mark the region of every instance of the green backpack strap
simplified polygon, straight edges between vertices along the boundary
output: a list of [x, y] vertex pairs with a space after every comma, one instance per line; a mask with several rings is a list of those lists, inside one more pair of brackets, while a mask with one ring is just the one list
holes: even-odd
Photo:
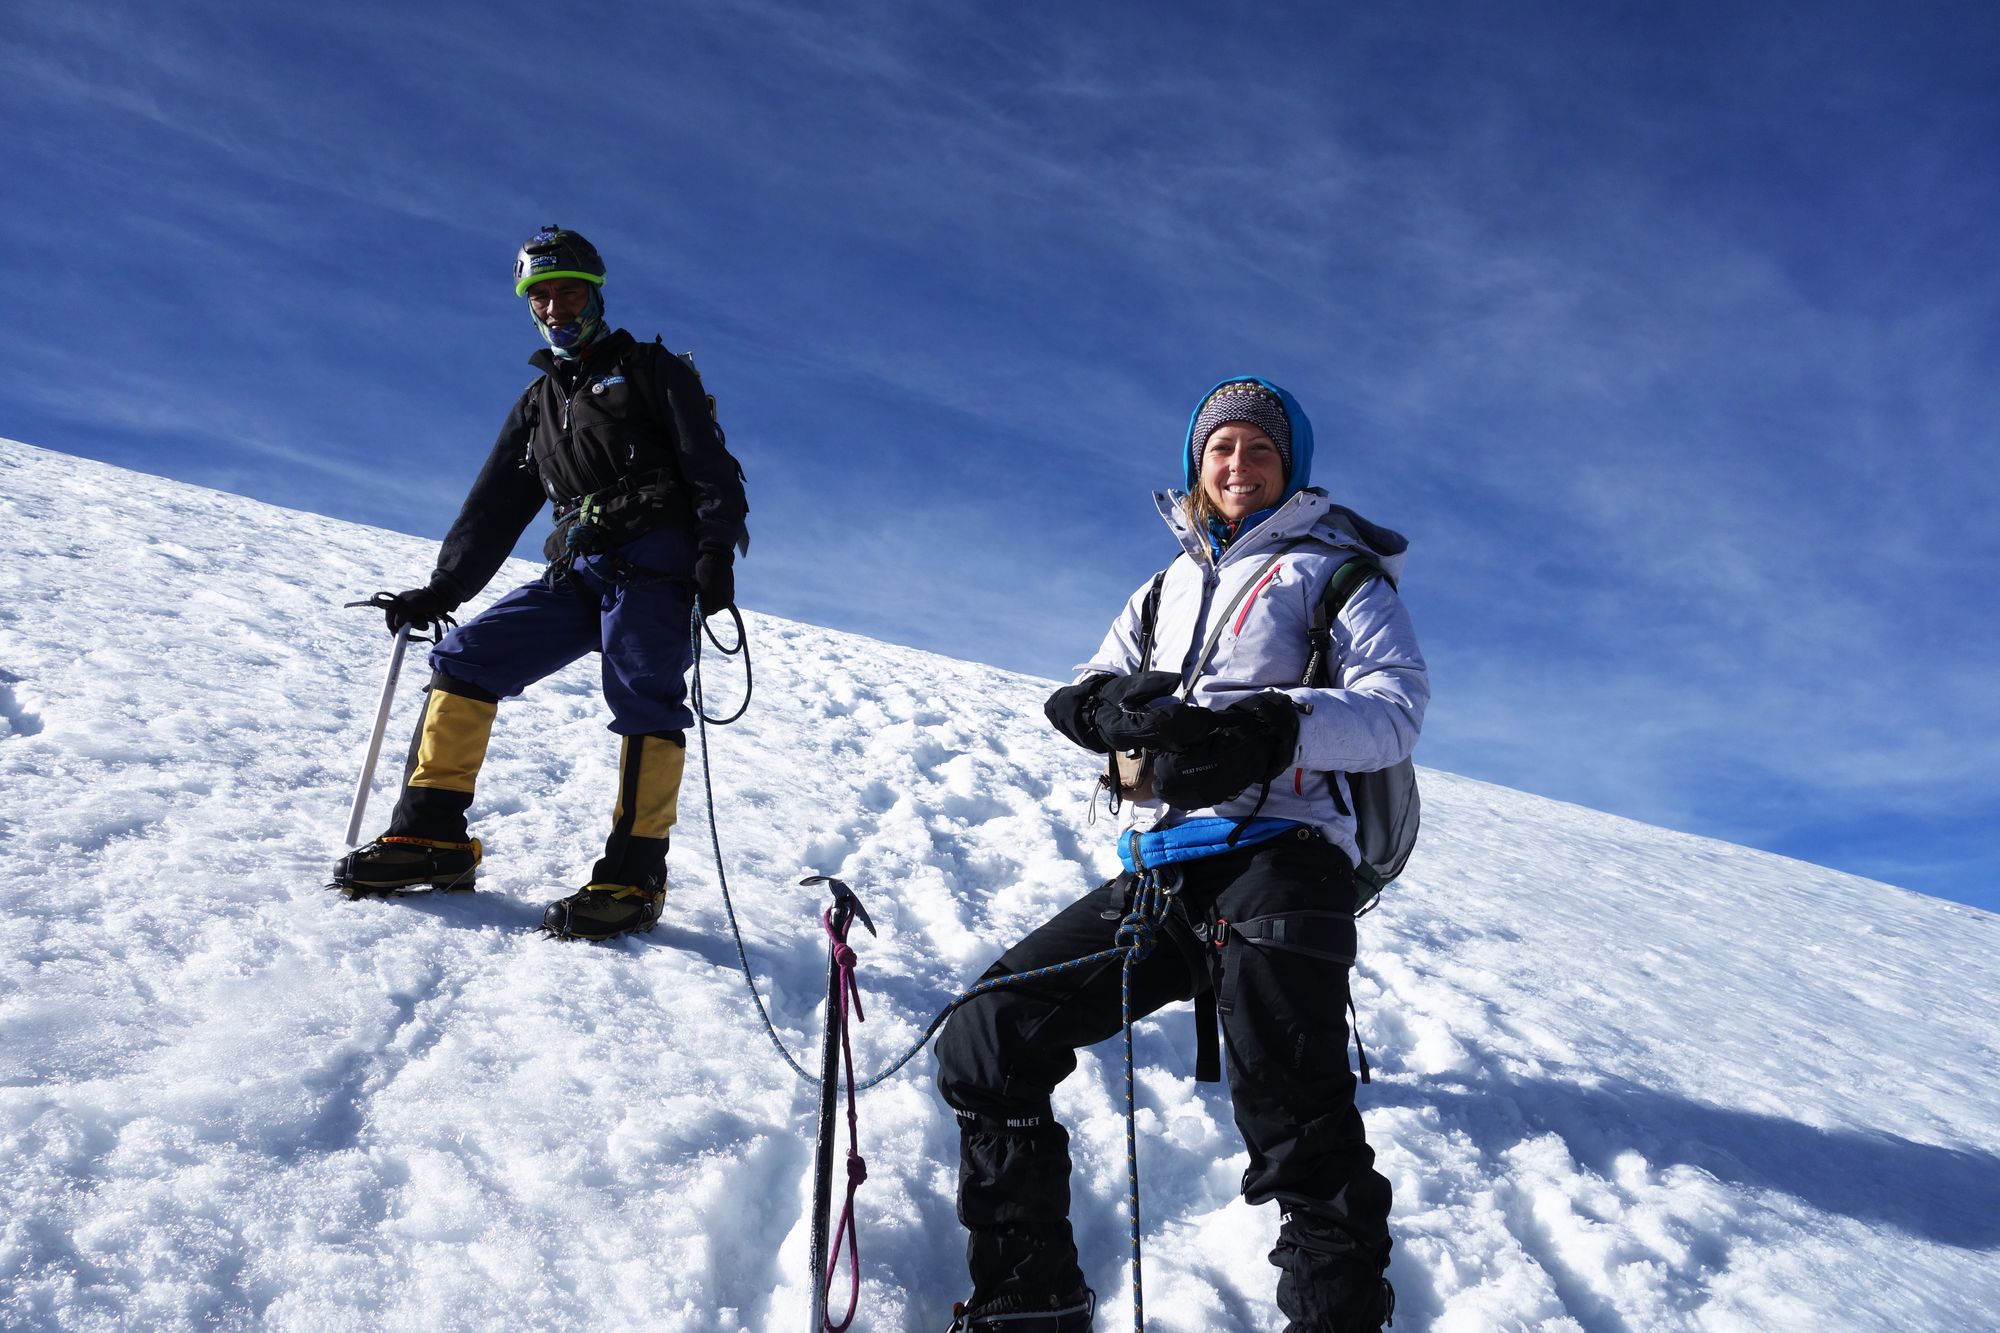
[[1351, 557], [1335, 570], [1315, 608], [1308, 632], [1310, 654], [1302, 685], [1313, 686], [1331, 684], [1328, 678], [1332, 642], [1331, 625], [1355, 593], [1372, 578], [1379, 577], [1395, 582], [1372, 556], [1359, 554]]

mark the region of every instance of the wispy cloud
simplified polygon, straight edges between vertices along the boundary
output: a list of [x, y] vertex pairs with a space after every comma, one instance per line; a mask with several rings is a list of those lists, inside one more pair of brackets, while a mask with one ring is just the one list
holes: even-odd
[[59, 428], [85, 448], [152, 437], [185, 468], [291, 503], [317, 487], [401, 527], [440, 529], [520, 383], [531, 338], [503, 278], [511, 246], [542, 221], [584, 226], [611, 257], [613, 315], [696, 352], [751, 474], [755, 547], [744, 577], [778, 612], [1054, 676], [1068, 670], [1128, 591], [1169, 555], [1144, 494], [1177, 478], [1176, 449], [1194, 395], [1220, 374], [1258, 369], [1298, 392], [1320, 427], [1319, 481], [1415, 540], [1409, 587], [1440, 683], [1426, 751], [1441, 766], [1703, 831], [1885, 860], [1813, 821], [1893, 810], [1939, 820], [2000, 790], [1991, 599], [2000, 274], [1973, 262], [1999, 196], [1994, 97], [1967, 54], [1992, 24], [1969, 9], [1911, 17], [1890, 35], [1863, 14], [1763, 23], [1550, 8], [1343, 11], [1304, 5], [1249, 25], [1170, 5], [1066, 12], [1059, 31], [1008, 12], [875, 1], [842, 10], [746, 0], [573, 16], [590, 40], [523, 42], [545, 12], [524, 4], [408, 6], [33, 10], [0, 60], [0, 110], [39, 129], [0, 147], [0, 168], [36, 183], [33, 219], [68, 236], [78, 261], [58, 289], [95, 344], [92, 375], [24, 324], [0, 325], [0, 352], [24, 372], [0, 388], [9, 434]]

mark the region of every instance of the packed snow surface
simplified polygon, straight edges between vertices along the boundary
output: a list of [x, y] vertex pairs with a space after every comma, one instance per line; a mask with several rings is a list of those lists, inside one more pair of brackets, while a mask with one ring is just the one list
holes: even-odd
[[[379, 615], [339, 603], [427, 577], [433, 545], [0, 441], [0, 1323], [11, 1329], [805, 1329], [814, 1093], [779, 1060], [750, 1001], [725, 913], [701, 773], [712, 765], [716, 830], [750, 961], [781, 1037], [810, 1067], [820, 1038], [826, 958], [809, 871], [840, 875], [860, 892], [881, 934], [857, 936], [867, 1020], [856, 1034], [864, 1072], [908, 1049], [936, 1009], [1009, 943], [1114, 868], [1109, 827], [1085, 815], [1094, 766], [1041, 720], [1047, 682], [751, 613], [755, 697], [743, 721], [694, 741], [662, 927], [606, 946], [553, 943], [534, 931], [545, 902], [579, 883], [606, 829], [617, 757], [590, 659], [503, 706], [474, 819], [489, 859], [477, 894], [353, 902], [325, 890], [388, 655]], [[1397, 1330], [1977, 1330], [2000, 1325], [1999, 917], [1818, 868], [1426, 771], [1426, 834], [1408, 874], [1364, 925], [1355, 989], [1375, 1078], [1361, 1099], [1395, 1201]], [[1192, 1022], [1184, 1006], [1138, 1028], [1147, 1325], [1160, 1333], [1274, 1329], [1273, 1211], [1236, 1198], [1241, 1156], [1224, 1089], [1192, 1082]], [[930, 1087], [928, 1053], [862, 1098], [862, 1330], [941, 1330], [963, 1285], [952, 1118]], [[1130, 1325], [1121, 1068], [1116, 1041], [1090, 1053], [1057, 1100], [1076, 1135], [1076, 1225], [1104, 1329]], [[398, 699], [368, 825], [385, 819], [425, 669], [414, 655]], [[711, 714], [741, 698], [741, 661], [704, 657]], [[537, 572], [511, 565], [487, 597]]]

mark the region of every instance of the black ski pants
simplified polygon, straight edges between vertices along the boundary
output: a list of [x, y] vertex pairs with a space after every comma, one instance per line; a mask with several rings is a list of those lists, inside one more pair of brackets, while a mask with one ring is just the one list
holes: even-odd
[[[1277, 1297], [1292, 1333], [1343, 1330], [1374, 1298], [1388, 1258], [1391, 1191], [1366, 1142], [1347, 1056], [1348, 971], [1354, 955], [1354, 880], [1347, 859], [1315, 832], [1301, 828], [1247, 849], [1170, 868], [1181, 875], [1168, 930], [1132, 974], [1134, 1018], [1212, 988], [1218, 1002], [1234, 1116], [1249, 1154], [1241, 1190], [1249, 1203], [1280, 1202], [1282, 1226], [1270, 1260], [1280, 1269]], [[1075, 1052], [1121, 1031], [1121, 961], [1114, 959], [985, 993], [956, 1010], [937, 1043], [938, 1084], [961, 1126], [960, 1220], [967, 1229], [973, 1309], [992, 1314], [1044, 1308], [1083, 1285], [1069, 1220], [1068, 1134], [1052, 1115], [1050, 1093], [1076, 1066]], [[1112, 948], [1135, 881], [1123, 874], [1070, 905], [1003, 955], [984, 976], [1022, 973]]]

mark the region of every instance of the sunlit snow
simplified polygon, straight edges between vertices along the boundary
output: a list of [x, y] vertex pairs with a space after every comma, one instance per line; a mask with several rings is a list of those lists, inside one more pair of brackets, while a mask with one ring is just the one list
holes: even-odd
[[[533, 931], [545, 902], [577, 885], [605, 831], [617, 755], [588, 661], [504, 705], [474, 817], [489, 859], [477, 894], [352, 903], [325, 889], [388, 651], [378, 615], [338, 604], [425, 577], [434, 545], [0, 441], [0, 1325], [57, 1328], [805, 1330], [813, 1094], [776, 1057], [746, 993], [720, 896], [695, 747], [660, 930], [605, 946], [551, 943]], [[1426, 771], [1426, 834], [1408, 874], [1365, 925], [1355, 989], [1375, 1078], [1362, 1103], [1396, 1197], [1397, 1330], [1990, 1329], [2000, 1322], [2000, 917], [1818, 868]], [[1042, 722], [1045, 682], [753, 613], [754, 703], [741, 723], [707, 735], [724, 863], [753, 964], [784, 1039], [809, 1062], [818, 1040], [826, 961], [810, 870], [841, 875], [861, 892], [881, 936], [857, 935], [867, 1011], [856, 1059], [869, 1070], [908, 1047], [936, 1009], [1005, 945], [1113, 867], [1108, 827], [1085, 817], [1093, 766]], [[1139, 1028], [1147, 1324], [1160, 1333], [1273, 1329], [1272, 1211], [1235, 1199], [1241, 1152], [1222, 1089], [1192, 1082], [1192, 1021], [1183, 1007]], [[929, 1056], [862, 1098], [862, 1329], [941, 1331], [963, 1286], [952, 1118], [929, 1086]], [[1076, 1132], [1076, 1223], [1104, 1329], [1130, 1326], [1121, 1076], [1114, 1042], [1088, 1056], [1057, 1102]], [[406, 672], [369, 823], [380, 827], [424, 670]], [[741, 664], [706, 658], [711, 712], [738, 698]], [[488, 596], [536, 571], [511, 565]]]

